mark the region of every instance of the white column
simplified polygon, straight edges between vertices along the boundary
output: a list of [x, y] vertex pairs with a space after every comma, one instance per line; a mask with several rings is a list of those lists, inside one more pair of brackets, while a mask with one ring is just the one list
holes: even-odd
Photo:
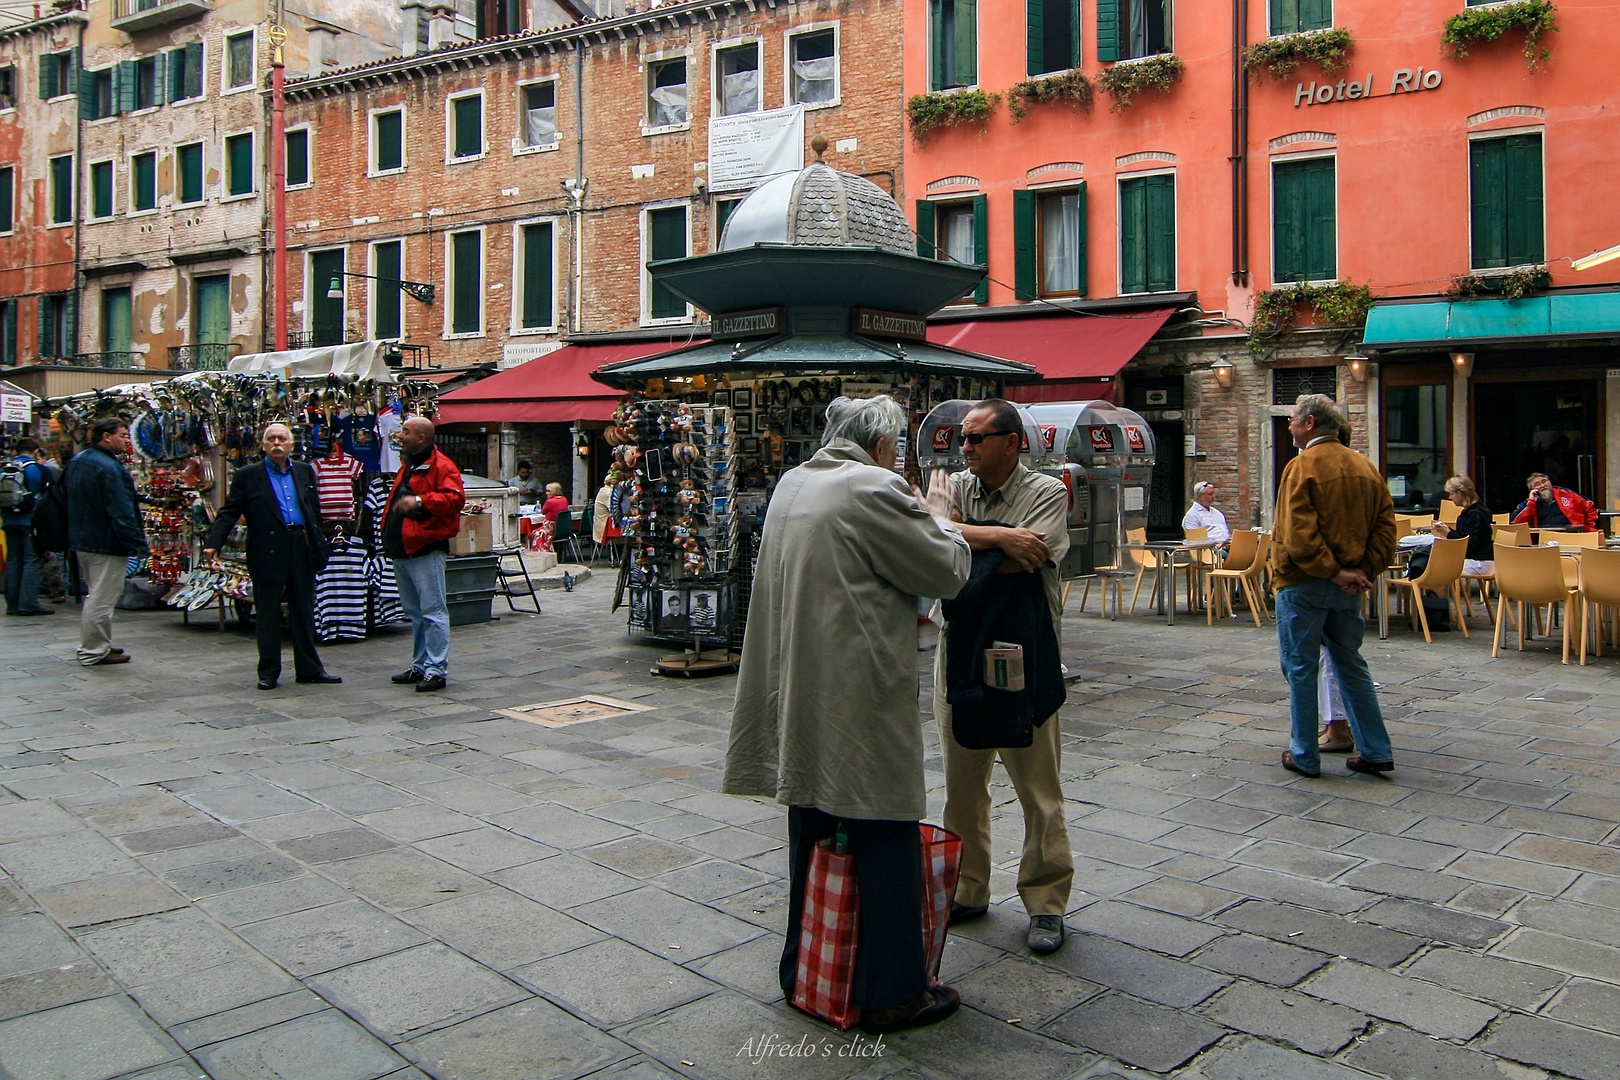
[[1453, 377], [1451, 383], [1451, 443], [1450, 452], [1453, 475], [1469, 476], [1478, 484], [1479, 478], [1472, 475], [1469, 457], [1470, 435], [1468, 424], [1469, 413], [1468, 404], [1470, 380], [1453, 366]]
[[572, 480], [572, 502], [577, 505], [585, 505], [591, 502], [595, 493], [589, 489], [590, 479], [588, 458], [580, 456], [574, 445], [584, 430], [580, 423], [576, 421], [571, 431], [570, 448], [573, 463]]

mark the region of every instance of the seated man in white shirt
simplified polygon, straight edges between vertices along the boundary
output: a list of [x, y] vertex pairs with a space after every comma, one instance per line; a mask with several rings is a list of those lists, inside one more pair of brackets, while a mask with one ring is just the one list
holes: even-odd
[[1213, 507], [1216, 488], [1212, 482], [1200, 481], [1193, 486], [1193, 502], [1182, 522], [1183, 530], [1199, 528], [1207, 529], [1207, 539], [1218, 543], [1223, 557], [1231, 542], [1231, 533], [1223, 513]]

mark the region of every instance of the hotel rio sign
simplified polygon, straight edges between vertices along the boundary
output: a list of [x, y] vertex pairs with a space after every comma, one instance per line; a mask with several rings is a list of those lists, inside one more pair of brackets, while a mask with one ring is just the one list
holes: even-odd
[[1377, 96], [1393, 96], [1437, 89], [1443, 82], [1441, 70], [1420, 67], [1415, 69], [1399, 68], [1392, 73], [1386, 93], [1374, 94], [1374, 73], [1368, 73], [1364, 79], [1352, 81], [1297, 83], [1294, 95], [1293, 106], [1326, 104], [1340, 101], [1359, 100]]

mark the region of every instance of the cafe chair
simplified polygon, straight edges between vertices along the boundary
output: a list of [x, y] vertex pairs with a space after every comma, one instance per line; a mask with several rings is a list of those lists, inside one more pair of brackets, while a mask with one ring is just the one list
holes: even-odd
[[[1561, 548], [1572, 548], [1593, 549], [1602, 547], [1604, 538], [1602, 532], [1560, 532], [1552, 535], [1556, 542]], [[1542, 537], [1543, 543], [1549, 539], [1548, 535], [1544, 533]]]
[[1432, 643], [1432, 635], [1422, 601], [1424, 591], [1440, 592], [1446, 596], [1465, 638], [1470, 636], [1465, 619], [1460, 580], [1468, 542], [1466, 537], [1454, 539], [1436, 539], [1430, 547], [1428, 564], [1418, 578], [1383, 576], [1383, 604], [1388, 609], [1390, 587], [1410, 589], [1409, 613], [1415, 630], [1421, 624], [1426, 643]]
[[1227, 616], [1236, 617], [1230, 589], [1234, 582], [1240, 587], [1258, 628], [1262, 626], [1267, 613], [1259, 583], [1269, 549], [1270, 535], [1256, 530], [1233, 531], [1230, 549], [1222, 566], [1206, 573], [1209, 591], [1205, 622], [1212, 626], [1218, 609], [1224, 607]]
[[1462, 508], [1445, 498], [1439, 506], [1437, 513], [1437, 520], [1448, 525], [1455, 523], [1460, 515]]
[[[1204, 578], [1208, 571], [1217, 567], [1219, 562], [1218, 547], [1190, 548], [1188, 561], [1183, 565], [1186, 572], [1189, 606], [1195, 601], [1201, 606], [1204, 602]], [[1184, 529], [1184, 541], [1189, 544], [1200, 544], [1208, 542], [1208, 527]]]
[[1524, 604], [1535, 606], [1564, 604], [1562, 662], [1568, 664], [1571, 637], [1570, 602], [1579, 595], [1578, 587], [1572, 588], [1566, 581], [1562, 565], [1563, 559], [1556, 548], [1513, 546], [1498, 542], [1495, 546], [1496, 581], [1498, 596], [1492, 655], [1498, 658], [1505, 630], [1504, 619], [1509, 613], [1508, 603], [1514, 604], [1519, 651], [1523, 651], [1526, 630]]
[[1494, 612], [1491, 605], [1491, 597], [1495, 580], [1495, 572], [1482, 574], [1464, 572], [1460, 577], [1462, 599], [1467, 617], [1473, 617], [1472, 601], [1470, 593], [1470, 582], [1477, 583], [1480, 593], [1481, 605], [1486, 616], [1494, 622]]
[[1493, 531], [1493, 538], [1497, 545], [1508, 545], [1516, 547], [1530, 547], [1530, 530], [1528, 524], [1523, 523], [1504, 525], [1495, 525]]
[[1493, 524], [1498, 526], [1511, 524], [1511, 515], [1507, 513], [1492, 514], [1492, 520]]
[[1396, 533], [1395, 537], [1398, 542], [1402, 538], [1413, 534], [1415, 517], [1407, 515], [1395, 514]]
[[578, 563], [582, 561], [577, 541], [575, 524], [571, 511], [564, 510], [559, 512], [553, 526], [553, 541], [552, 548], [560, 563], [564, 552], [564, 544], [568, 545], [573, 557], [573, 562]]
[[[1579, 592], [1581, 597], [1582, 629], [1580, 652], [1580, 664], [1584, 666], [1587, 662], [1588, 626], [1594, 630], [1596, 655], [1601, 657], [1605, 629], [1611, 629], [1611, 640], [1620, 645], [1620, 550], [1595, 549], [1584, 554], [1580, 561], [1579, 576]], [[1592, 620], [1592, 612], [1595, 607], [1598, 617], [1596, 624]]]

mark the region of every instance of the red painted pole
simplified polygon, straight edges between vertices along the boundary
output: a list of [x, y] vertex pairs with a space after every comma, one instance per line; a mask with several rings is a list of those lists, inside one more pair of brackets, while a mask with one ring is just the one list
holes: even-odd
[[284, 67], [282, 45], [285, 35], [279, 26], [272, 30], [272, 118], [270, 138], [271, 180], [271, 209], [274, 349], [281, 352], [287, 349], [288, 323], [285, 190], [286, 185]]

